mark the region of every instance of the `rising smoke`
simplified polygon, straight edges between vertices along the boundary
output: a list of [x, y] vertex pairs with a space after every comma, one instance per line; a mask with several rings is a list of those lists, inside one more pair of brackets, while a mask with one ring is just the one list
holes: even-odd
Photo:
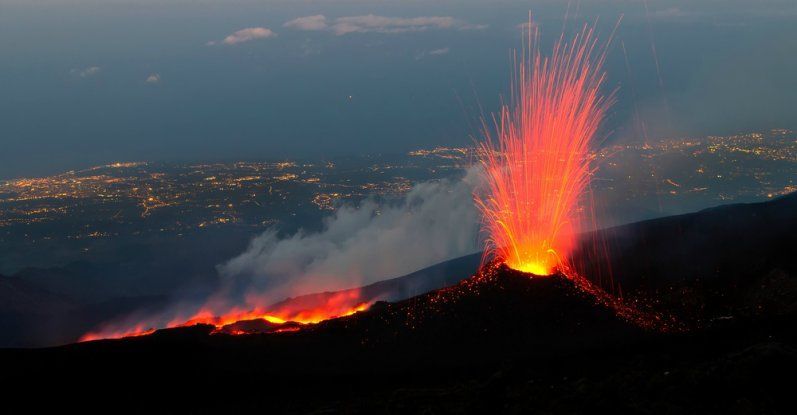
[[223, 280], [220, 289], [204, 301], [198, 302], [189, 300], [177, 302], [157, 313], [141, 311], [119, 321], [106, 324], [83, 336], [82, 340], [122, 337], [146, 333], [153, 329], [214, 321], [213, 316], [240, 315], [244, 318], [258, 318], [260, 312], [266, 313], [271, 305], [288, 297], [358, 287], [365, 284], [406, 274], [443, 261], [475, 252], [479, 246], [479, 214], [473, 202], [473, 193], [481, 179], [480, 169], [472, 168], [463, 178], [425, 182], [415, 185], [401, 201], [381, 203], [369, 198], [357, 207], [343, 206], [325, 221], [321, 231], [313, 233], [301, 231], [281, 239], [275, 229], [269, 230], [254, 239], [244, 253], [217, 267]]
[[245, 252], [219, 267], [220, 273], [233, 292], [245, 292], [250, 301], [258, 302], [280, 300], [286, 296], [354, 287], [384, 279], [403, 275], [437, 263], [478, 251], [478, 235], [479, 215], [472, 201], [474, 188], [479, 179], [479, 172], [473, 168], [464, 178], [419, 183], [399, 202], [382, 204], [370, 198], [357, 207], [345, 206], [338, 209], [331, 217], [327, 218], [321, 231], [316, 233], [299, 232], [286, 238], [279, 238], [275, 230], [267, 231], [253, 240]]

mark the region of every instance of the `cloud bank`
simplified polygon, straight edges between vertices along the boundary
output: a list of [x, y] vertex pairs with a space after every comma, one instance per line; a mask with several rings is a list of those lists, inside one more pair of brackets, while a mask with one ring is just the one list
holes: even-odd
[[283, 27], [291, 28], [301, 30], [310, 31], [314, 31], [323, 30], [328, 28], [327, 20], [324, 15], [313, 15], [311, 16], [300, 17], [290, 21], [284, 23]]
[[[220, 43], [228, 45], [234, 45], [259, 39], [271, 38], [277, 35], [270, 29], [263, 27], [252, 27], [239, 30], [225, 37]], [[219, 43], [215, 41], [211, 41], [206, 44], [211, 46]]]
[[328, 31], [340, 36], [345, 34], [374, 32], [379, 33], [398, 33], [417, 32], [432, 29], [444, 29], [467, 30], [484, 29], [487, 25], [476, 25], [448, 16], [423, 16], [410, 18], [381, 16], [370, 14], [368, 15], [340, 17], [333, 19], [329, 19], [323, 15], [316, 15], [300, 17], [284, 23], [284, 27], [308, 31]]

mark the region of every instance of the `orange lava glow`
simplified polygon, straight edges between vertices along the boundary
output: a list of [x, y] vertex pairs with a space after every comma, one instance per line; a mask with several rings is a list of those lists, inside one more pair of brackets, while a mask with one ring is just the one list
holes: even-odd
[[[334, 318], [347, 316], [368, 309], [372, 303], [360, 301], [359, 290], [349, 290], [340, 292], [322, 295], [315, 295], [306, 300], [287, 302], [269, 309], [256, 307], [252, 309], [232, 308], [220, 315], [213, 311], [211, 307], [202, 307], [189, 318], [176, 318], [163, 325], [163, 328], [189, 327], [199, 324], [205, 324], [215, 326], [217, 332], [223, 327], [240, 321], [262, 319], [270, 323], [280, 325], [290, 322], [305, 324], [313, 324]], [[140, 323], [131, 327], [102, 329], [85, 334], [79, 341], [87, 341], [141, 336], [153, 333], [156, 329]], [[279, 333], [297, 331], [300, 327], [288, 326], [275, 328], [273, 333]], [[231, 331], [226, 334], [246, 334], [241, 331]]]
[[83, 335], [78, 341], [81, 342], [91, 341], [105, 339], [113, 339], [129, 337], [145, 336], [153, 333], [157, 330], [154, 328], [145, 328], [140, 325], [138, 325], [132, 328], [118, 331], [104, 332], [90, 332]]
[[485, 128], [485, 139], [481, 146], [481, 161], [486, 177], [485, 195], [476, 195], [476, 202], [483, 214], [483, 229], [486, 235], [486, 254], [517, 270], [542, 276], [552, 274], [565, 263], [575, 244], [575, 237], [580, 227], [578, 211], [582, 196], [587, 188], [592, 171], [589, 158], [590, 145], [595, 141], [599, 126], [613, 99], [602, 95], [600, 90], [606, 76], [602, 69], [605, 58], [605, 48], [598, 47], [592, 28], [586, 27], [568, 42], [562, 36], [554, 47], [550, 57], [543, 57], [536, 46], [538, 36], [534, 28], [527, 31], [528, 39], [520, 57], [515, 56], [516, 71], [511, 88], [511, 100], [494, 117], [495, 129]]

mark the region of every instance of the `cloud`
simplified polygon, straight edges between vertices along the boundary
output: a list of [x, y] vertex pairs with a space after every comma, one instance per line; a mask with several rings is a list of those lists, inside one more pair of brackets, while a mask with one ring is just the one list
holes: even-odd
[[426, 50], [422, 51], [415, 56], [415, 59], [418, 60], [425, 58], [427, 56], [437, 56], [444, 55], [449, 53], [450, 49], [449, 47], [444, 47], [446, 48], [440, 48], [426, 51]]
[[87, 78], [96, 75], [101, 72], [101, 68], [98, 66], [92, 66], [82, 69], [72, 69], [70, 72], [82, 78]]
[[323, 30], [328, 28], [327, 20], [324, 15], [313, 15], [311, 16], [300, 17], [293, 20], [287, 22], [283, 24], [283, 27], [293, 28], [298, 30], [313, 31]]
[[449, 29], [455, 25], [456, 20], [451, 17], [432, 16], [428, 17], [399, 18], [369, 15], [338, 18], [332, 29], [337, 35], [341, 35], [349, 33], [362, 32], [399, 33], [405, 32], [422, 31], [431, 28]]
[[301, 30], [310, 30], [315, 31], [326, 30], [340, 36], [345, 34], [374, 32], [379, 33], [401, 33], [425, 31], [431, 29], [477, 30], [486, 28], [486, 25], [476, 25], [448, 16], [424, 16], [408, 18], [396, 17], [387, 17], [370, 14], [368, 15], [339, 17], [330, 22], [324, 15], [305, 16], [286, 22], [283, 26]]
[[237, 286], [246, 293], [246, 298], [259, 304], [305, 293], [349, 288], [387, 278], [403, 275], [442, 261], [478, 251], [479, 215], [472, 200], [472, 195], [480, 176], [475, 168], [464, 179], [426, 182], [418, 184], [398, 203], [384, 205], [368, 199], [358, 207], [342, 207], [326, 220], [322, 231], [315, 233], [300, 232], [281, 239], [275, 230], [269, 230], [252, 241], [246, 251], [218, 268], [230, 286]]
[[146, 78], [145, 82], [149, 84], [156, 84], [160, 82], [161, 80], [161, 78], [159, 74], [157, 73], [152, 73], [154, 74], [151, 74]]
[[[253, 27], [239, 30], [229, 35], [220, 42], [227, 45], [233, 45], [259, 39], [270, 38], [276, 36], [276, 33], [267, 28], [261, 27]], [[210, 46], [218, 44], [216, 41], [211, 41], [207, 43]]]

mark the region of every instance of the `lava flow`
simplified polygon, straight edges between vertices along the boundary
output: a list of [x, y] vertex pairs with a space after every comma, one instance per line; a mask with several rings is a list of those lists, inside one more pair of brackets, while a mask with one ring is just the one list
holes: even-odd
[[363, 301], [358, 290], [354, 289], [331, 293], [301, 297], [291, 300], [287, 300], [269, 307], [255, 307], [247, 309], [239, 307], [228, 308], [222, 312], [214, 311], [214, 307], [207, 305], [194, 312], [187, 317], [180, 315], [173, 317], [167, 322], [153, 321], [149, 324], [139, 322], [132, 325], [108, 326], [82, 336], [79, 341], [86, 341], [141, 336], [150, 334], [156, 331], [155, 327], [166, 328], [188, 327], [200, 324], [211, 325], [215, 327], [214, 333], [237, 334], [246, 334], [245, 332], [233, 330], [224, 330], [225, 327], [243, 321], [262, 320], [274, 328], [271, 332], [279, 333], [298, 330], [302, 325], [314, 324], [329, 319], [346, 316], [369, 309], [371, 301]]
[[481, 161], [486, 177], [485, 195], [474, 197], [483, 215], [483, 229], [486, 235], [486, 255], [505, 263], [512, 269], [542, 276], [551, 274], [564, 265], [575, 244], [580, 225], [577, 211], [592, 172], [589, 160], [589, 149], [596, 136], [600, 124], [614, 98], [601, 95], [600, 89], [605, 79], [602, 68], [605, 58], [605, 48], [598, 47], [592, 28], [586, 27], [567, 43], [562, 36], [554, 47], [551, 57], [543, 57], [537, 46], [538, 32], [530, 30], [520, 58], [515, 57], [516, 71], [511, 87], [511, 99], [494, 118], [495, 131], [485, 127], [485, 140], [481, 145]]

